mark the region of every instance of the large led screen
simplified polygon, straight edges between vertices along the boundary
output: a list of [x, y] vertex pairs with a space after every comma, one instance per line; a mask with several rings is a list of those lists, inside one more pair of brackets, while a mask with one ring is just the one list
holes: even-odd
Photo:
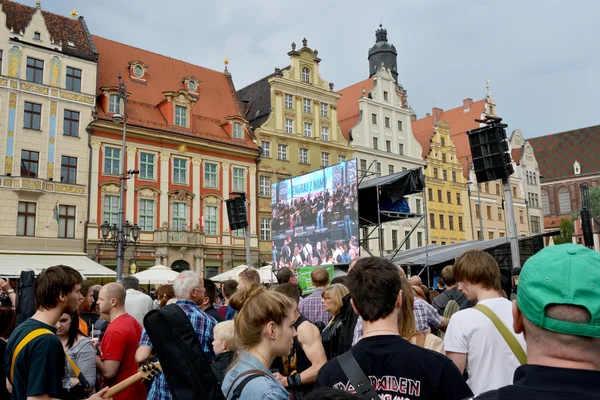
[[344, 263], [348, 263], [359, 255], [357, 180], [357, 160], [353, 159], [307, 174], [272, 184], [272, 241], [273, 260], [276, 268], [286, 267], [297, 268], [308, 266], [328, 265]]

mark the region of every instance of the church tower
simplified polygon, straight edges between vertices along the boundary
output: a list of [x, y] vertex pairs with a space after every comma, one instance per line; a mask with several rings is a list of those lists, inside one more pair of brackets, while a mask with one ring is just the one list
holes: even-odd
[[397, 52], [395, 47], [387, 41], [387, 30], [382, 28], [381, 23], [376, 32], [376, 44], [370, 49], [368, 54], [370, 77], [376, 74], [381, 67], [382, 63], [390, 70], [397, 84], [398, 83], [397, 60]]

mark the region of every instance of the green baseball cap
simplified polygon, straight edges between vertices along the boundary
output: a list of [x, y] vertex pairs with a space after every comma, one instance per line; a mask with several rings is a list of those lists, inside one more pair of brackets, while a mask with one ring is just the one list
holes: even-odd
[[[551, 331], [570, 335], [600, 338], [600, 254], [583, 246], [574, 244], [563, 244], [545, 248], [527, 260], [520, 274], [517, 300], [518, 306], [523, 315], [535, 325]], [[546, 316], [546, 307], [556, 304], [561, 305], [574, 305], [584, 307], [591, 314], [591, 321], [584, 323], [561, 321]]]

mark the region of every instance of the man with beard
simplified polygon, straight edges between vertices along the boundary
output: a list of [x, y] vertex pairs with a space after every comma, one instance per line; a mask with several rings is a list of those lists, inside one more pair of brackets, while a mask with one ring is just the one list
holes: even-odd
[[[76, 311], [81, 298], [80, 287], [82, 277], [75, 269], [62, 265], [46, 268], [38, 276], [34, 284], [34, 298], [37, 311], [32, 317], [21, 324], [12, 334], [7, 344], [4, 366], [8, 376], [7, 383], [12, 399], [49, 399], [53, 398], [66, 399], [71, 385], [71, 381], [67, 369], [65, 353], [62, 343], [55, 334], [56, 330], [55, 326], [64, 312], [70, 314]], [[108, 389], [106, 388], [90, 398], [99, 400]]]
[[94, 286], [94, 282], [90, 280], [85, 280], [81, 282], [81, 291], [82, 299], [77, 309], [80, 319], [80, 323], [79, 325], [81, 333], [87, 336], [92, 332], [92, 325], [96, 323], [99, 318], [99, 316], [91, 310], [94, 303], [94, 292], [92, 288]]

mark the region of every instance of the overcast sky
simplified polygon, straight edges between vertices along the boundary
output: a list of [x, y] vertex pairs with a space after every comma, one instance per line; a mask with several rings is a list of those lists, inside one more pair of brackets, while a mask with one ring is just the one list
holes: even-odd
[[[599, 76], [600, 66], [600, 25], [596, 21], [600, 11], [600, 1], [514, 0], [488, 1], [464, 0], [324, 0], [282, 1], [260, 0], [106, 0], [100, 1], [42, 0], [42, 9], [65, 15], [74, 9], [83, 16], [93, 34], [216, 70], [223, 70], [223, 58], [230, 59], [229, 69], [238, 89], [272, 72], [274, 68], [288, 65], [288, 52], [293, 41], [300, 45], [303, 37], [308, 38], [308, 46], [319, 50], [321, 78], [334, 83], [336, 91], [368, 77], [367, 54], [375, 39], [375, 31], [381, 21], [388, 32], [388, 38], [398, 49], [399, 82], [408, 90], [409, 102], [420, 118], [434, 106], [449, 109], [461, 105], [464, 98], [482, 99], [485, 95], [485, 79], [491, 78], [491, 89], [500, 115], [509, 126], [509, 130], [520, 129], [527, 138], [600, 124]], [[19, 0], [34, 7], [36, 0]]]

